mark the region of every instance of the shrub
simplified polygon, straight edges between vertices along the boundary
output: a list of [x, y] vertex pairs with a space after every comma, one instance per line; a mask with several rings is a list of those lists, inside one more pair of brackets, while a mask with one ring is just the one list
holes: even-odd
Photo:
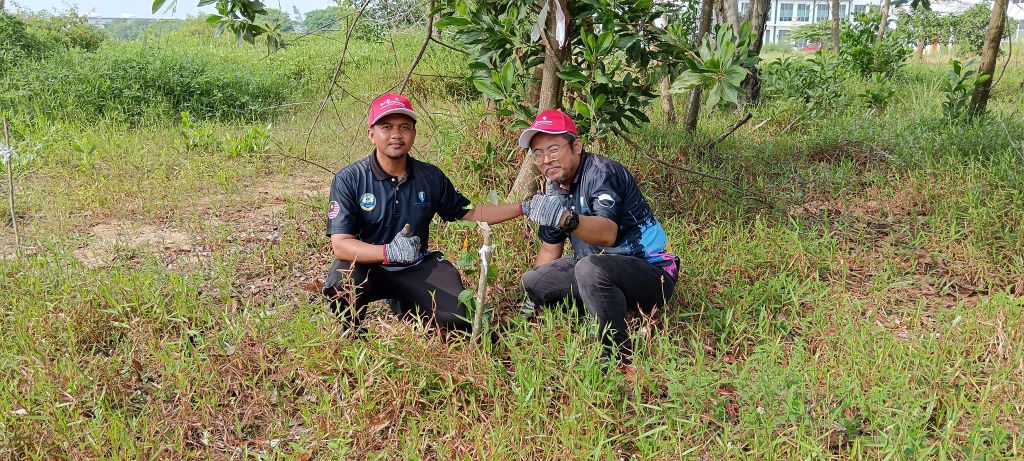
[[810, 115], [818, 116], [846, 104], [845, 91], [845, 81], [848, 74], [833, 53], [819, 50], [811, 59], [784, 57], [766, 64], [761, 68], [762, 89], [766, 98], [780, 98], [793, 100], [802, 104]]
[[30, 55], [34, 46], [31, 36], [27, 33], [25, 24], [17, 17], [0, 12], [0, 75], [3, 75], [10, 68]]
[[[969, 8], [962, 13], [952, 17], [953, 33], [958, 53], [964, 56], [979, 55], [981, 54], [992, 10], [988, 4], [978, 4]], [[1010, 38], [1017, 28], [1016, 21], [1012, 18], [1007, 18], [1004, 29], [1003, 39]]]
[[868, 77], [876, 73], [880, 73], [887, 77], [895, 76], [902, 68], [912, 52], [910, 48], [891, 33], [882, 40], [877, 40], [876, 32], [881, 20], [881, 15], [877, 8], [872, 7], [867, 13], [857, 16], [856, 22], [842, 31], [840, 54], [846, 65], [864, 77]]
[[946, 99], [943, 103], [943, 111], [945, 116], [951, 120], [961, 119], [966, 114], [966, 110], [976, 84], [983, 83], [989, 79], [990, 75], [981, 75], [970, 69], [975, 63], [974, 59], [963, 64], [954, 58], [950, 63], [951, 69], [943, 83], [942, 88]]
[[40, 57], [71, 49], [79, 49], [87, 51], [93, 51], [99, 48], [107, 36], [102, 30], [87, 23], [83, 17], [79, 17], [76, 12], [72, 10], [62, 15], [52, 15], [44, 12], [30, 15], [25, 17], [28, 32], [34, 37], [36, 49], [35, 55]]
[[869, 108], [871, 113], [878, 115], [882, 114], [896, 92], [896, 85], [891, 82], [880, 73], [876, 73], [871, 76], [870, 83], [864, 91], [858, 95], [866, 104]]
[[22, 66], [13, 70], [0, 83], [0, 111], [11, 110], [20, 114], [85, 120], [108, 117], [133, 123], [175, 117], [182, 112], [188, 112], [198, 119], [251, 120], [264, 118], [276, 112], [269, 108], [282, 104], [288, 93], [288, 79], [274, 69], [235, 63], [206, 54], [195, 54], [185, 50], [131, 45], [105, 48], [93, 54], [75, 50], [63, 53], [32, 66]]
[[73, 12], [59, 16], [42, 13], [23, 17], [19, 17], [0, 12], [0, 77], [13, 67], [30, 59], [40, 59], [70, 49], [79, 49], [89, 51], [97, 49], [106, 37], [101, 30], [87, 24]]

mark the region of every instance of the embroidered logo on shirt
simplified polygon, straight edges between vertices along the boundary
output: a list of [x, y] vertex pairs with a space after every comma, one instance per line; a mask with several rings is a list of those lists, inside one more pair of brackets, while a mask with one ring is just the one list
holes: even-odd
[[340, 204], [336, 201], [331, 201], [329, 206], [329, 210], [327, 215], [328, 219], [335, 219], [339, 215], [340, 211]]
[[366, 211], [370, 211], [374, 209], [376, 205], [376, 200], [375, 196], [371, 193], [364, 193], [359, 200], [359, 205], [362, 210]]
[[421, 203], [426, 201], [426, 196], [424, 191], [419, 191], [417, 197], [418, 195], [418, 198]]

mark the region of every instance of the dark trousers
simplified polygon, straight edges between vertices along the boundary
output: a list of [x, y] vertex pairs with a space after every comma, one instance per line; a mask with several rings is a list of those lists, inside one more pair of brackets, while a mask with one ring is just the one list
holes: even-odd
[[578, 261], [573, 258], [565, 257], [532, 269], [524, 274], [523, 283], [527, 294], [534, 303], [540, 306], [553, 306], [568, 300], [574, 302], [578, 309], [583, 306], [586, 312], [597, 321], [606, 356], [615, 357], [625, 363], [630, 363], [633, 348], [626, 325], [627, 310], [640, 310], [647, 312], [666, 303], [672, 295], [675, 281], [665, 270], [640, 258], [630, 256], [601, 254], [588, 256]]
[[464, 287], [459, 273], [456, 268], [438, 253], [426, 256], [420, 264], [397, 271], [390, 271], [377, 264], [352, 264], [348, 261], [335, 260], [327, 276], [323, 292], [329, 298], [332, 311], [358, 326], [370, 302], [385, 299], [392, 300], [392, 311], [400, 316], [415, 316], [423, 318], [447, 330], [469, 330], [472, 324], [466, 320], [466, 307], [458, 302], [458, 296]]

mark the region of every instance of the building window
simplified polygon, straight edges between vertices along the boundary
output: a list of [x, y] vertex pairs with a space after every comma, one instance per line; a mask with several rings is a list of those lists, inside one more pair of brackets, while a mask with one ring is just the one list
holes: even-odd
[[806, 22], [810, 21], [810, 4], [797, 4], [797, 22]]
[[866, 11], [866, 5], [855, 5], [853, 10], [855, 15], [861, 15], [865, 13]]
[[816, 12], [816, 21], [824, 21], [828, 20], [829, 16], [829, 5], [822, 3], [817, 5]]
[[777, 43], [783, 43], [788, 32], [787, 30], [778, 30], [777, 35]]
[[792, 21], [793, 17], [793, 3], [782, 3], [780, 6], [778, 21], [783, 22]]
[[749, 3], [745, 2], [741, 2], [739, 6], [739, 13], [741, 17], [745, 17], [747, 14], [749, 7]]
[[840, 19], [842, 19], [846, 18], [847, 14], [847, 5], [845, 4], [841, 4], [840, 7], [840, 15], [839, 13]]

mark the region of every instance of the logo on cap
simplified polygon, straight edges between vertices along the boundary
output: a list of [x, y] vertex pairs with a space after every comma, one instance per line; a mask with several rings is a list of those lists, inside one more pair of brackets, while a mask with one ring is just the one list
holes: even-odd
[[382, 109], [394, 106], [407, 107], [404, 103], [396, 98], [387, 98], [379, 103], [378, 107]]

